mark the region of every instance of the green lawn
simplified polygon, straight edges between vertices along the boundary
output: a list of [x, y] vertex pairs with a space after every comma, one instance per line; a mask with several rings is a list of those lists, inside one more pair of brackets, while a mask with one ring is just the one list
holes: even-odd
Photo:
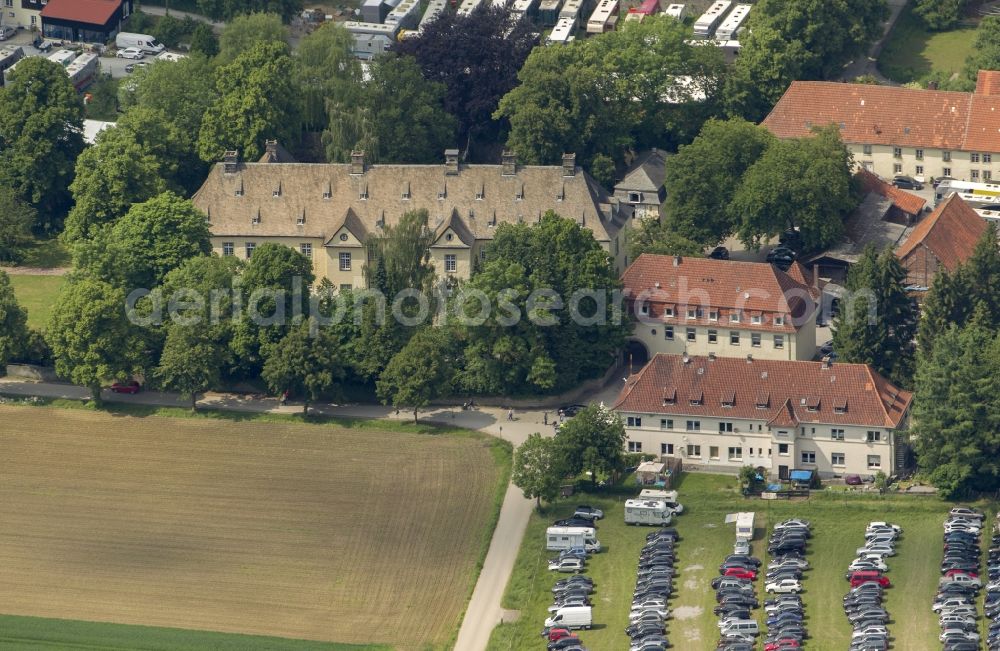
[[[950, 505], [937, 498], [895, 495], [883, 497], [832, 491], [794, 502], [745, 500], [735, 491], [735, 477], [703, 474], [684, 474], [678, 486], [686, 512], [675, 523], [682, 537], [678, 548], [679, 566], [667, 635], [677, 649], [713, 649], [718, 636], [717, 619], [712, 612], [716, 601], [709, 585], [725, 555], [731, 552], [734, 535], [733, 526], [723, 524], [725, 514], [746, 509], [757, 513], [753, 553], [766, 561], [766, 540], [771, 524], [787, 517], [804, 517], [812, 522], [814, 535], [806, 552], [812, 568], [806, 575], [804, 597], [808, 630], [816, 649], [842, 649], [848, 647], [851, 630], [840, 603], [848, 588], [843, 576], [856, 548], [862, 545], [865, 526], [871, 520], [888, 520], [904, 527], [897, 554], [888, 561], [893, 588], [888, 592], [887, 608], [891, 616], [890, 631], [895, 639], [894, 648], [910, 650], [937, 648], [938, 625], [929, 610], [939, 578], [943, 521]], [[599, 525], [598, 538], [609, 550], [592, 559], [587, 572], [595, 578], [595, 630], [580, 633], [589, 648], [597, 651], [619, 649], [628, 641], [624, 634], [639, 551], [650, 528], [624, 526], [621, 505], [626, 496], [638, 493], [630, 488], [625, 495], [580, 495], [574, 501], [594, 503], [605, 508], [606, 518]], [[523, 610], [519, 622], [498, 627], [491, 638], [490, 651], [544, 649], [540, 632], [555, 575], [545, 569], [545, 560], [554, 554], [544, 551], [543, 532], [549, 521], [572, 511], [572, 503], [531, 519], [503, 607]]]
[[38, 329], [45, 327], [56, 301], [58, 293], [65, 281], [65, 277], [50, 275], [11, 275], [10, 279], [19, 303], [28, 312], [28, 326]]
[[187, 651], [194, 649], [221, 651], [383, 651], [391, 648], [384, 646], [363, 646], [259, 636], [255, 636], [165, 628], [30, 617], [0, 615], [0, 647], [7, 651], [49, 649], [64, 649], [101, 650]]
[[885, 76], [897, 82], [904, 83], [921, 80], [933, 73], [942, 73], [947, 77], [962, 71], [967, 57], [971, 54], [977, 30], [971, 27], [942, 32], [929, 32], [917, 16], [912, 13], [911, 5], [904, 9], [883, 49], [878, 61], [878, 68]]

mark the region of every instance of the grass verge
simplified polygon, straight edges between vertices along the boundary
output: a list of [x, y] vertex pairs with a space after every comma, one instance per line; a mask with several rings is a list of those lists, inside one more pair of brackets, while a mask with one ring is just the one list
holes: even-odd
[[209, 649], [217, 651], [388, 651], [392, 647], [343, 644], [262, 636], [253, 636], [168, 628], [31, 617], [0, 615], [0, 646], [9, 651], [48, 649], [72, 649], [108, 651], [129, 650], [160, 651], [189, 651], [193, 649]]
[[47, 275], [11, 275], [10, 278], [18, 303], [27, 311], [28, 325], [33, 328], [40, 329], [45, 326], [56, 303], [59, 292], [65, 282], [65, 278], [61, 276]]
[[949, 31], [929, 32], [920, 19], [913, 13], [911, 4], [903, 10], [879, 56], [878, 69], [889, 79], [901, 83], [920, 81], [934, 73], [941, 73], [947, 78], [962, 71], [967, 57], [971, 54], [977, 30], [975, 27], [965, 27]]
[[[938, 583], [942, 544], [942, 523], [951, 505], [935, 497], [896, 495], [883, 496], [839, 491], [816, 493], [808, 499], [794, 502], [746, 500], [737, 492], [735, 477], [694, 473], [681, 476], [678, 486], [686, 512], [674, 522], [682, 537], [678, 549], [679, 565], [667, 634], [676, 649], [713, 649], [718, 637], [711, 579], [718, 574], [718, 565], [732, 549], [734, 529], [724, 523], [725, 514], [743, 510], [757, 512], [753, 553], [766, 561], [766, 539], [772, 524], [788, 517], [802, 517], [812, 522], [814, 535], [806, 552], [812, 568], [805, 577], [803, 598], [811, 648], [840, 649], [848, 647], [852, 632], [840, 602], [848, 588], [844, 575], [857, 547], [861, 547], [867, 522], [886, 519], [904, 527], [897, 554], [888, 561], [893, 588], [888, 591], [886, 606], [891, 617], [889, 628], [897, 649], [937, 649], [938, 624], [929, 609]], [[594, 598], [595, 629], [579, 633], [585, 644], [595, 651], [622, 649], [628, 640], [624, 634], [639, 551], [650, 528], [625, 526], [621, 506], [626, 495], [584, 494], [532, 517], [503, 602], [505, 608], [522, 610], [519, 622], [498, 626], [488, 647], [492, 651], [545, 649], [539, 633], [551, 599], [550, 587], [556, 578], [544, 565], [553, 553], [544, 551], [543, 532], [552, 520], [571, 513], [576, 503], [592, 503], [605, 509], [606, 517], [599, 525], [598, 538], [608, 549], [590, 561], [588, 571], [598, 585]], [[639, 492], [628, 485], [627, 495]], [[758, 596], [763, 594], [763, 581], [758, 586]]]

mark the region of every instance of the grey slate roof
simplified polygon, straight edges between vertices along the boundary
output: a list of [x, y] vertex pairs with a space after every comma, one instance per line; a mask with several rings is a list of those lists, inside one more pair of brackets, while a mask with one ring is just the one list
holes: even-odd
[[666, 156], [664, 152], [654, 148], [648, 151], [641, 153], [620, 182], [615, 186], [615, 190], [626, 190], [658, 193], [665, 183], [665, 166]]
[[[549, 209], [592, 230], [598, 241], [611, 242], [631, 215], [631, 207], [619, 204], [589, 175], [577, 167], [574, 176], [564, 176], [562, 166], [519, 166], [513, 176], [503, 176], [500, 165], [461, 165], [458, 174], [446, 174], [446, 165], [369, 165], [363, 174], [351, 174], [351, 164], [269, 163], [239, 163], [235, 172], [225, 173], [224, 163], [217, 163], [192, 199], [196, 206], [209, 215], [212, 236], [309, 237], [328, 239], [344, 224], [359, 238], [383, 226], [396, 224], [405, 212], [422, 208], [429, 212], [429, 227], [440, 233], [443, 223], [450, 220], [460, 239], [491, 240], [498, 223], [534, 223]], [[252, 224], [252, 218], [259, 213], [260, 224]]]

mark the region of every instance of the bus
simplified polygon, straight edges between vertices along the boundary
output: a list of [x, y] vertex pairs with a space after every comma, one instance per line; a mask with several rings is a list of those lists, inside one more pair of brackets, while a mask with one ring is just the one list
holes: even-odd
[[469, 15], [483, 4], [484, 0], [463, 0], [459, 8], [456, 13], [461, 16], [467, 16]]
[[538, 0], [514, 0], [511, 12], [514, 17], [520, 19], [531, 17], [534, 15]]
[[950, 179], [944, 179], [935, 190], [935, 205], [952, 194], [958, 193], [961, 198], [973, 208], [982, 207], [993, 207], [1000, 206], [1000, 184], [961, 181]]
[[430, 0], [424, 13], [419, 23], [418, 31], [422, 31], [426, 25], [437, 18], [447, 7], [447, 0]]
[[617, 22], [619, 10], [619, 4], [618, 0], [600, 0], [599, 4], [592, 14], [587, 23], [586, 30], [589, 33], [598, 34], [613, 31]]
[[66, 67], [66, 71], [69, 76], [70, 80], [78, 91], [82, 90], [91, 83], [97, 74], [99, 69], [99, 59], [97, 54], [93, 53], [82, 54]]
[[71, 50], [61, 49], [46, 57], [50, 60], [64, 67], [68, 67], [73, 60], [77, 58], [77, 54]]
[[547, 39], [547, 44], [566, 44], [573, 41], [575, 38], [576, 24], [574, 20], [570, 18], [560, 18], [556, 25], [550, 33]]
[[679, 21], [682, 21], [686, 15], [686, 4], [670, 4], [663, 13], [663, 15], [674, 18]]
[[583, 0], [566, 0], [566, 1], [559, 13], [559, 19], [567, 18], [573, 21], [574, 29], [580, 19], [583, 7]]
[[740, 4], [735, 6], [731, 12], [718, 28], [715, 34], [715, 38], [720, 41], [728, 41], [737, 40], [737, 37], [753, 5], [744, 4]]
[[694, 25], [694, 34], [696, 38], [709, 38], [728, 11], [732, 4], [731, 0], [718, 0], [710, 6], [708, 10], [701, 16], [696, 21]]
[[19, 46], [9, 46], [7, 47], [0, 47], [0, 87], [4, 86], [8, 74], [8, 70], [13, 70], [13, 67], [24, 57], [23, 49]]
[[626, 17], [626, 21], [641, 21], [644, 17], [654, 15], [659, 11], [659, 0], [644, 0], [640, 6], [630, 8]]

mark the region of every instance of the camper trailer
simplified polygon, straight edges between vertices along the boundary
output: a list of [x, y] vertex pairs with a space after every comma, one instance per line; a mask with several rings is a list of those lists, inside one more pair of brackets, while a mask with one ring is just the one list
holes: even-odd
[[755, 514], [752, 512], [741, 512], [736, 515], [736, 539], [749, 541], [752, 540], [754, 533], [754, 518]]
[[625, 501], [624, 518], [625, 524], [663, 526], [668, 525], [672, 522], [673, 512], [662, 500], [630, 499]]
[[601, 551], [601, 545], [596, 536], [596, 529], [589, 527], [554, 527], [546, 529], [546, 549], [550, 551], [560, 551], [575, 548], [582, 548], [589, 552], [597, 552]]
[[643, 489], [639, 495], [639, 499], [644, 500], [650, 500], [661, 501], [665, 503], [675, 516], [683, 513], [683, 506], [678, 502], [678, 491], [668, 491], [653, 489]]

